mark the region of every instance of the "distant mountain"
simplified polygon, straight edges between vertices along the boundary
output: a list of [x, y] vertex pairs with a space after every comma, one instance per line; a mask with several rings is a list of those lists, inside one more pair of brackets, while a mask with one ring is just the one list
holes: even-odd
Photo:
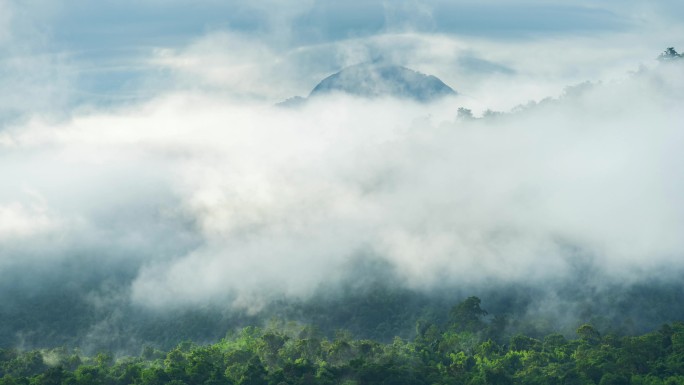
[[[434, 76], [421, 73], [401, 66], [370, 63], [364, 63], [345, 68], [338, 72], [327, 77], [317, 84], [311, 92], [308, 98], [313, 98], [323, 95], [341, 93], [368, 98], [385, 97], [391, 97], [414, 100], [421, 102], [429, 102], [443, 97], [458, 94], [454, 90], [438, 78]], [[281, 106], [295, 106], [303, 104], [308, 99], [300, 97], [293, 97], [279, 104]]]

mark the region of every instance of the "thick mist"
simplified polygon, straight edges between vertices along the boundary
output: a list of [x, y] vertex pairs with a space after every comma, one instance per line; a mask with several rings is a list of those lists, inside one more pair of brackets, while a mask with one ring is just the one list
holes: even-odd
[[[228, 25], [208, 3], [187, 12], [186, 25], [140, 22], [156, 17], [178, 21], [185, 1], [170, 2], [165, 14], [156, 14], [154, 1], [141, 1], [137, 29], [117, 26], [84, 2], [73, 2], [73, 12], [40, 0], [24, 4], [0, 0], [0, 206], [0, 346], [78, 345], [86, 349], [134, 349], [146, 343], [173, 345], [182, 339], [215, 340], [234, 327], [277, 317], [346, 328], [361, 336], [369, 325], [383, 325], [377, 337], [408, 336], [425, 308], [447, 309], [467, 296], [478, 295], [491, 314], [509, 314], [511, 328], [569, 332], [585, 320], [631, 333], [684, 317], [681, 303], [684, 217], [682, 165], [684, 78], [682, 62], [658, 63], [655, 58], [682, 29], [671, 16], [681, 7], [670, 2], [560, 6], [540, 0], [516, 8], [496, 1], [451, 6], [443, 2], [370, 3], [336, 7], [318, 1], [250, 6], [227, 5]], [[337, 94], [314, 98], [293, 109], [275, 106], [291, 96], [307, 96], [319, 81], [347, 66], [375, 61], [403, 66], [438, 77], [459, 93], [429, 104], [390, 98], [365, 99]], [[102, 4], [111, 14], [126, 15], [129, 2]], [[504, 26], [490, 12], [502, 7], [511, 18]], [[526, 9], [557, 16], [554, 26]], [[477, 25], [450, 22], [467, 14]], [[359, 10], [364, 11], [364, 29], [354, 23]]]
[[[317, 99], [293, 110], [193, 93], [175, 93], [138, 107], [108, 112], [91, 111], [57, 124], [35, 120], [0, 133], [2, 146], [1, 267], [4, 297], [62, 295], [97, 316], [69, 315], [88, 325], [87, 318], [108, 320], [130, 306], [156, 312], [213, 306], [225, 311], [257, 315], [275, 300], [306, 301], [329, 289], [373, 277], [375, 269], [349, 274], [364, 259], [381, 261], [399, 288], [426, 293], [471, 290], [485, 292], [504, 287], [544, 288], [528, 311], [573, 317], [571, 298], [589, 288], [599, 301], [603, 290], [652, 284], [678, 284], [682, 270], [684, 216], [682, 204], [682, 133], [678, 109], [684, 101], [682, 68], [677, 62], [636, 73], [622, 81], [569, 88], [564, 96], [527, 105], [509, 113], [475, 118], [457, 117], [458, 97], [427, 105], [389, 99], [365, 100], [342, 97]], [[8, 299], [8, 315], [29, 310]], [[108, 326], [95, 324], [90, 333]]]

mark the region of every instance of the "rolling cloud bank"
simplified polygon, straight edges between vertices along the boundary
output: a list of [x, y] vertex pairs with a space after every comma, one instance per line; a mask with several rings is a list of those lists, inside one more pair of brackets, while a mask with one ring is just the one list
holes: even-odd
[[[424, 298], [454, 299], [477, 293], [496, 310], [548, 320], [540, 329], [564, 331], [587, 317], [581, 310], [603, 308], [605, 317], [629, 317], [639, 330], [684, 315], [684, 309], [644, 309], [647, 293], [668, 294], [674, 302], [682, 298], [684, 211], [684, 134], [680, 108], [684, 103], [684, 66], [681, 62], [635, 65], [632, 54], [589, 48], [595, 55], [572, 55], [577, 38], [509, 44], [478, 37], [454, 38], [444, 34], [424, 34], [402, 25], [403, 31], [337, 41], [333, 37], [295, 48], [240, 32], [214, 31], [181, 47], [155, 48], [143, 65], [159, 72], [136, 87], [136, 98], [119, 103], [83, 104], [58, 114], [38, 103], [35, 111], [11, 110], [0, 130], [0, 292], [3, 345], [36, 346], [41, 342], [124, 347], [173, 339], [157, 329], [189, 328], [193, 317], [204, 317], [220, 336], [234, 325], [279, 313], [284, 303], [329, 303], [377, 285]], [[376, 59], [375, 55], [438, 77], [459, 92], [430, 103], [384, 97], [370, 99], [332, 93], [293, 108], [277, 108], [274, 104], [296, 94], [306, 95], [319, 80], [343, 67]], [[568, 56], [543, 61], [534, 53], [554, 46], [565, 48]], [[9, 53], [12, 32], [0, 30], [0, 43]], [[183, 336], [217, 337], [192, 329]], [[71, 83], [60, 75], [49, 87]], [[628, 35], [608, 35], [605, 41], [621, 41]], [[589, 66], [598, 56], [611, 64]], [[132, 330], [131, 320], [140, 320], [139, 329]], [[521, 54], [504, 59], [514, 48]]]

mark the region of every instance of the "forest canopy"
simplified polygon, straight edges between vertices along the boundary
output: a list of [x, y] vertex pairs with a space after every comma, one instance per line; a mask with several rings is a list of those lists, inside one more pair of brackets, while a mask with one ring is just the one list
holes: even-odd
[[230, 384], [243, 385], [272, 384], [370, 385], [381, 384], [554, 384], [684, 384], [684, 322], [665, 324], [659, 330], [637, 336], [621, 336], [600, 333], [593, 325], [583, 324], [577, 329], [575, 338], [569, 339], [559, 334], [551, 334], [538, 339], [520, 333], [505, 339], [498, 333], [499, 323], [482, 321], [487, 312], [481, 308], [479, 297], [470, 297], [450, 310], [450, 319], [442, 324], [417, 323], [415, 339], [407, 340], [397, 337], [386, 343], [368, 339], [354, 339], [349, 332], [339, 330], [333, 338], [327, 338], [316, 327], [273, 319], [266, 327], [245, 327], [213, 344], [201, 345], [184, 341], [166, 352], [146, 346], [138, 357], [115, 357], [107, 351], [88, 357], [78, 351], [61, 348], [20, 352], [14, 349], [0, 349], [0, 384], [65, 385], [116, 385], [139, 384], [207, 385]]

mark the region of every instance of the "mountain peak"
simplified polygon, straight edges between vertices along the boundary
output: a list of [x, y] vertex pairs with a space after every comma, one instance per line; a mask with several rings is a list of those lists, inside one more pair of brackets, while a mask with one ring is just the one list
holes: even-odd
[[457, 95], [455, 91], [438, 78], [434, 76], [421, 73], [402, 66], [372, 62], [359, 64], [344, 68], [338, 72], [327, 77], [318, 83], [309, 94], [308, 98], [296, 96], [277, 104], [282, 107], [294, 107], [302, 105], [309, 99], [328, 94], [342, 93], [366, 98], [389, 97], [412, 100], [420, 102], [429, 102], [446, 96]]
[[450, 95], [456, 95], [455, 91], [435, 76], [423, 74], [402, 66], [372, 63], [364, 63], [345, 68], [338, 72], [324, 79], [314, 87], [309, 96], [310, 97], [339, 92], [358, 96], [371, 98], [387, 96], [426, 102]]

